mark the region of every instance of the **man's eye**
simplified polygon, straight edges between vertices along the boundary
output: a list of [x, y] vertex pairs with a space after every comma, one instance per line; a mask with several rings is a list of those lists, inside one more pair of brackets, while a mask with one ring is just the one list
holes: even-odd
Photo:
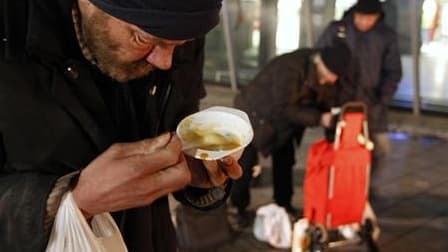
[[133, 40], [135, 44], [138, 48], [146, 48], [151, 47], [151, 44], [143, 40], [138, 36], [134, 36]]
[[144, 43], [138, 35], [137, 35], [135, 36], [134, 37], [134, 41], [138, 44], [144, 44]]
[[150, 40], [147, 38], [146, 38], [139, 34], [136, 34], [135, 36], [136, 40], [138, 43], [147, 44], [151, 44], [151, 40]]

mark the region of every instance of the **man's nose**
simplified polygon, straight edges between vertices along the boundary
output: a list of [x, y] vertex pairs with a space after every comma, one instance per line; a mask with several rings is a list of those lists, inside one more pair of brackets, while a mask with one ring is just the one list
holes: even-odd
[[146, 61], [155, 67], [162, 70], [167, 70], [171, 68], [172, 64], [172, 59], [175, 47], [175, 45], [165, 45], [163, 46], [157, 46], [150, 52], [146, 58]]

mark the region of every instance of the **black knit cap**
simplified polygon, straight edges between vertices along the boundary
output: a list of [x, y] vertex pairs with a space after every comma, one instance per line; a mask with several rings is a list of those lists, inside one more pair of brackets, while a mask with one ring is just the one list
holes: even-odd
[[379, 0], [358, 0], [358, 1], [354, 8], [355, 11], [360, 13], [369, 14], [378, 14], [383, 12], [383, 10], [381, 4]]
[[320, 52], [321, 58], [326, 67], [332, 72], [339, 76], [344, 76], [347, 74], [351, 59], [351, 52], [346, 43], [338, 41], [334, 45], [330, 47], [326, 47], [322, 48]]
[[90, 0], [91, 3], [108, 14], [126, 22], [133, 24], [152, 35], [166, 39], [179, 40], [195, 38], [204, 35], [217, 25], [219, 21], [219, 14], [222, 0]]

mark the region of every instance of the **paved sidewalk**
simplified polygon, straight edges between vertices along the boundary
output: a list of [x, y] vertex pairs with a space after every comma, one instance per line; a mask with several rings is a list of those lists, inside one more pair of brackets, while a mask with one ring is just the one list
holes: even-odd
[[[391, 117], [392, 127], [397, 131], [390, 134], [392, 149], [392, 154], [387, 162], [387, 166], [382, 175], [382, 185], [379, 189], [378, 198], [372, 205], [378, 217], [382, 231], [379, 243], [382, 251], [398, 252], [417, 251], [430, 251], [443, 252], [448, 251], [448, 243], [446, 239], [448, 232], [448, 141], [441, 138], [448, 135], [448, 118], [436, 117], [416, 119], [404, 112], [392, 112]], [[302, 147], [297, 153], [297, 162], [294, 168], [294, 179], [295, 191], [293, 205], [300, 208], [302, 204], [302, 186], [306, 151], [310, 144], [321, 137], [321, 130], [317, 129], [307, 130]], [[252, 235], [251, 228], [247, 228], [241, 235], [214, 251], [219, 252], [238, 252], [279, 251], [255, 240]], [[270, 160], [264, 160], [262, 163], [264, 167], [261, 177], [252, 190], [252, 201], [250, 208], [254, 210], [259, 206], [272, 202], [272, 194]], [[203, 108], [218, 105], [231, 106], [231, 101], [234, 93], [222, 87], [208, 86], [208, 95], [202, 104]], [[340, 251], [365, 251], [361, 249], [339, 250]], [[436, 134], [440, 138], [428, 136], [428, 132]], [[404, 130], [412, 134], [403, 133]]]
[[[382, 251], [398, 252], [419, 251], [432, 251], [443, 252], [448, 251], [448, 243], [445, 238], [448, 231], [448, 171], [447, 167], [448, 157], [446, 153], [448, 149], [448, 143], [442, 140], [428, 137], [413, 137], [402, 134], [390, 134], [393, 154], [388, 161], [386, 169], [382, 176], [383, 182], [378, 194], [378, 199], [371, 203], [379, 219], [380, 226], [382, 231], [379, 243]], [[273, 249], [266, 245], [258, 242], [253, 237], [249, 227], [240, 237], [216, 251], [227, 252], [282, 251]], [[298, 154], [298, 163], [294, 170], [294, 176], [295, 192], [293, 206], [302, 207], [302, 186], [304, 171], [304, 152], [309, 142], [317, 139], [320, 132], [314, 130], [306, 132], [306, 143]], [[250, 207], [255, 210], [260, 206], [272, 202], [272, 190], [270, 182], [271, 170], [268, 166], [264, 171], [260, 182], [252, 190], [253, 201]], [[347, 251], [365, 251], [361, 249], [356, 250], [352, 249]]]

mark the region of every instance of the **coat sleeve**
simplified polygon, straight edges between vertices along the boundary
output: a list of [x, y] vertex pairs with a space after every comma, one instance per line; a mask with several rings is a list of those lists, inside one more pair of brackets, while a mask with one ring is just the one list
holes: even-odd
[[2, 134], [0, 134], [0, 248], [4, 251], [31, 251], [44, 251], [47, 245], [49, 236], [62, 196], [70, 189], [72, 180], [79, 172], [76, 172], [63, 176], [41, 172], [37, 172], [38, 168], [32, 165], [23, 163], [8, 163], [7, 161]]
[[401, 59], [398, 47], [397, 37], [394, 33], [392, 37], [388, 44], [382, 59], [381, 77], [379, 94], [381, 98], [382, 104], [388, 104], [392, 100], [395, 93], [397, 89], [402, 76], [402, 68]]
[[315, 127], [320, 125], [321, 116], [322, 114], [320, 110], [312, 106], [300, 106], [302, 107], [298, 108], [293, 119], [293, 123], [297, 126]]
[[287, 107], [286, 112], [288, 118], [293, 125], [297, 126], [301, 126], [314, 127], [320, 124], [321, 113], [315, 104], [317, 103], [316, 99], [317, 97], [315, 92], [307, 83], [302, 80], [295, 80], [297, 81], [301, 81], [301, 87], [299, 91], [291, 92], [291, 101]]
[[48, 199], [59, 176], [48, 174], [28, 171], [24, 172], [8, 172], [5, 170], [16, 170], [19, 168], [26, 168], [26, 165], [21, 164], [20, 167], [13, 167], [20, 165], [4, 163], [1, 168], [0, 175], [0, 244], [2, 251], [44, 251], [47, 244], [53, 218], [48, 219]]

